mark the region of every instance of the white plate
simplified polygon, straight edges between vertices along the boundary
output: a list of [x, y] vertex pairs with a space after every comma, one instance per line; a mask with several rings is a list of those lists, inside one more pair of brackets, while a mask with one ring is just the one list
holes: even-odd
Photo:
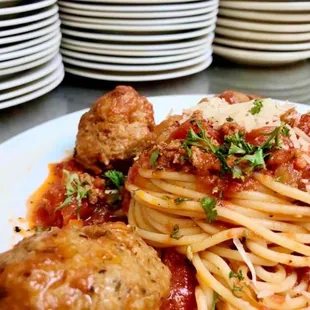
[[88, 60], [94, 62], [104, 63], [121, 64], [127, 64], [125, 65], [135, 64], [139, 65], [146, 64], [160, 64], [176, 62], [194, 58], [211, 52], [211, 46], [208, 46], [193, 52], [185, 54], [169, 56], [159, 57], [121, 57], [105, 56], [95, 55], [87, 53], [74, 52], [63, 48], [60, 50], [62, 55], [79, 59], [84, 60]]
[[155, 74], [146, 73], [132, 74], [120, 72], [109, 72], [105, 71], [93, 70], [71, 66], [70, 67], [66, 66], [65, 69], [66, 72], [76, 75], [89, 78], [103, 80], [125, 82], [135, 82], [164, 80], [178, 78], [194, 74], [202, 71], [209, 67], [212, 62], [212, 57], [198, 64], [191, 66], [179, 69], [160, 72]]
[[120, 56], [141, 57], [157, 57], [161, 56], [180, 55], [194, 52], [203, 49], [211, 48], [210, 47], [212, 40], [211, 37], [207, 43], [196, 46], [188, 48], [179, 49], [163, 50], [138, 51], [114, 50], [102, 49], [98, 49], [83, 47], [64, 43], [60, 46], [65, 49], [74, 51], [83, 52], [100, 55]]
[[53, 82], [62, 75], [63, 75], [64, 69], [64, 68], [63, 64], [60, 64], [56, 70], [55, 70], [51, 73], [41, 78], [34, 81], [15, 88], [4, 92], [1, 92], [0, 97], [0, 106], [7, 103], [7, 100], [21, 96], [37, 90], [48, 85], [49, 84]]
[[217, 20], [217, 25], [226, 27], [230, 28], [234, 28], [246, 30], [249, 30], [265, 32], [288, 33], [294, 33], [309, 32], [310, 30], [310, 23], [294, 24], [280, 24], [270, 23], [256, 22], [252, 22], [236, 20], [231, 20], [233, 19], [219, 17]]
[[210, 50], [204, 54], [188, 60], [165, 64], [149, 65], [115, 65], [111, 64], [101, 63], [86, 61], [77, 60], [70, 57], [63, 56], [64, 63], [67, 63], [72, 65], [91, 69], [109, 71], [133, 72], [137, 73], [138, 72], [151, 72], [171, 70], [182, 68], [194, 65], [202, 62], [211, 57], [212, 51]]
[[204, 14], [211, 12], [217, 9], [218, 5], [216, 4], [215, 6], [211, 6], [203, 8], [189, 10], [165, 12], [113, 12], [95, 11], [81, 10], [64, 7], [59, 8], [60, 12], [71, 14], [79, 16], [97, 17], [112, 18], [143, 19], [150, 18], [154, 19], [165, 18], [184, 17], [188, 16], [192, 16]]
[[273, 12], [271, 13], [259, 11], [244, 11], [237, 9], [230, 9], [220, 8], [219, 13], [220, 16], [226, 16], [236, 18], [254, 20], [258, 20], [270, 22], [270, 21], [277, 22], [282, 22], [286, 23], [297, 22], [299, 23], [304, 22], [309, 22], [310, 20], [310, 13], [283, 13]]
[[215, 24], [210, 26], [202, 29], [180, 33], [172, 34], [146, 35], [128, 35], [107, 34], [88, 32], [78, 31], [66, 29], [67, 28], [62, 28], [62, 33], [72, 36], [89, 39], [101, 40], [107, 40], [123, 42], [161, 42], [179, 40], [193, 38], [205, 35], [211, 33], [215, 28]]
[[84, 29], [100, 31], [104, 33], [106, 31], [115, 31], [126, 32], [141, 33], [148, 32], [146, 33], [154, 32], [158, 32], [156, 33], [163, 32], [174, 31], [183, 32], [184, 30], [188, 30], [197, 29], [210, 26], [216, 23], [216, 17], [205, 21], [193, 23], [180, 24], [164, 25], [158, 25], [154, 26], [154, 25], [149, 26], [141, 25], [119, 25], [99, 24], [95, 24], [76, 22], [62, 20], [62, 25], [68, 26], [74, 28], [80, 28]]
[[19, 35], [2, 38], [0, 38], [0, 45], [1, 45], [18, 42], [35, 38], [48, 34], [55, 31], [55, 30], [59, 29], [60, 25], [60, 21], [58, 19], [55, 23], [42, 29], [23, 34], [19, 34]]
[[213, 46], [214, 54], [216, 54], [238, 63], [250, 65], [266, 65], [271, 66], [276, 65], [280, 65], [292, 63], [301, 60], [306, 59], [310, 57], [310, 51], [292, 52], [264, 52], [258, 51], [244, 50], [227, 47], [221, 46], [214, 44]]
[[[61, 35], [59, 32], [56, 36], [49, 40], [40, 44], [24, 49], [17, 51], [16, 51], [9, 53], [4, 54], [0, 54], [0, 69], [2, 64], [1, 60], [2, 61], [12, 59], [18, 58], [20, 59], [16, 59], [17, 62], [21, 60], [22, 59], [26, 59], [26, 57], [24, 56], [32, 55], [45, 49], [55, 45], [56, 44], [60, 45]], [[23, 58], [19, 58], [20, 57], [21, 57]]]
[[[198, 0], [88, 0], [87, 2], [93, 3], [97, 3], [101, 4], [110, 3], [117, 4], [115, 3], [124, 4], [143, 4], [141, 3], [148, 4], [169, 3], [178, 3], [193, 2]], [[84, 0], [75, 0], [78, 1], [83, 1], [84, 3]]]
[[301, 42], [310, 40], [310, 32], [304, 33], [296, 33], [292, 34], [280, 33], [270, 33], [254, 31], [249, 31], [234, 29], [227, 28], [225, 27], [217, 26], [215, 32], [218, 34], [229, 37], [243, 39], [248, 40], [249, 38], [252, 40], [266, 42], [283, 42], [287, 43], [292, 42]]
[[26, 12], [40, 9], [51, 5], [55, 3], [57, 1], [55, 0], [45, 0], [41, 1], [37, 1], [37, 2], [32, 4], [15, 6], [16, 7], [2, 8], [0, 11], [0, 15], [5, 15], [18, 13], [22, 13]]
[[8, 30], [1, 30], [0, 33], [0, 37], [6, 37], [22, 33], [29, 32], [35, 30], [40, 29], [44, 27], [48, 26], [55, 23], [59, 18], [59, 15], [57, 14], [54, 15], [42, 21], [31, 23], [30, 25], [19, 27], [14, 27]]
[[16, 51], [28, 48], [28, 47], [35, 46], [42, 43], [47, 41], [60, 34], [61, 36], [60, 29], [58, 29], [54, 31], [47, 34], [31, 40], [15, 44], [10, 44], [4, 47], [0, 47], [0, 55]]
[[58, 49], [60, 45], [60, 38], [58, 38], [58, 39], [51, 47], [49, 44], [49, 47], [42, 51], [35, 53], [31, 55], [11, 60], [5, 61], [0, 62], [0, 72], [2, 72], [2, 69], [13, 68], [14, 68], [20, 65], [26, 64], [46, 56], [50, 54], [56, 50], [54, 49]]
[[[29, 197], [43, 182], [48, 174], [48, 164], [54, 162], [60, 161], [67, 156], [69, 150], [73, 150], [75, 143], [78, 125], [80, 118], [87, 110], [82, 110], [45, 123], [27, 131], [7, 141], [0, 146], [0, 154], [1, 170], [0, 189], [1, 205], [7, 206], [2, 211], [0, 219], [0, 231], [1, 235], [0, 244], [0, 252], [7, 250], [12, 246], [12, 243], [17, 241], [17, 236], [14, 232], [14, 221], [19, 217], [26, 218], [27, 211], [26, 202]], [[149, 99], [153, 104], [156, 123], [162, 121], [173, 108], [174, 113], [181, 113], [183, 109], [190, 107], [198, 103], [205, 95], [182, 95], [174, 96], [150, 97]], [[297, 107], [301, 113], [305, 113], [309, 108], [309, 106], [299, 104]], [[20, 160], [20, 153], [15, 151], [18, 149], [23, 150], [23, 160]], [[13, 194], [18, 192], [18, 196]]]
[[196, 9], [208, 7], [218, 4], [218, 0], [201, 1], [193, 3], [178, 4], [156, 5], [99, 5], [83, 4], [77, 3], [70, 1], [66, 1], [58, 1], [58, 5], [74, 9], [93, 11], [117, 12], [149, 12], [149, 11], [153, 12], [158, 11], [156, 12], [169, 11], [176, 11]]
[[218, 11], [216, 7], [212, 12], [205, 14], [194, 16], [179, 18], [172, 18], [166, 19], [168, 18], [154, 19], [130, 19], [104, 18], [97, 18], [95, 17], [91, 18], [78, 16], [67, 14], [61, 14], [60, 17], [62, 21], [66, 20], [68, 21], [72, 21], [84, 23], [99, 24], [104, 24], [129, 25], [145, 25], [149, 26], [152, 25], [156, 25], [177, 24], [188, 23], [204, 21], [217, 16]]
[[303, 1], [305, 2], [300, 1], [284, 2], [286, 1], [280, 2], [271, 2], [249, 1], [229, 1], [225, 0], [227, 1], [221, 1], [221, 7], [228, 8], [232, 8], [248, 10], [274, 11], [306, 11], [310, 11], [310, 2], [308, 1]]
[[214, 35], [213, 31], [207, 35], [191, 39], [185, 40], [175, 43], [167, 43], [155, 44], [151, 43], [147, 44], [136, 44], [110, 43], [106, 43], [83, 41], [80, 39], [74, 40], [76, 39], [70, 39], [65, 36], [62, 39], [62, 43], [74, 45], [87, 48], [108, 50], [127, 51], [142, 51], [144, 52], [149, 51], [160, 50], [179, 49], [197, 46], [201, 44], [208, 43], [214, 39]]
[[53, 59], [42, 65], [36, 68], [27, 71], [11, 78], [4, 81], [1, 81], [0, 86], [0, 90], [11, 89], [9, 88], [17, 87], [24, 84], [31, 82], [40, 78], [50, 73], [56, 69], [61, 64], [62, 60], [60, 54], [57, 54]]
[[58, 52], [59, 50], [57, 46], [51, 54], [51, 52], [46, 56], [32, 62], [27, 63], [22, 65], [13, 67], [11, 68], [0, 70], [0, 76], [10, 75], [11, 74], [27, 70], [41, 65], [46, 63], [52, 59]]
[[55, 88], [60, 84], [64, 77], [64, 71], [57, 79], [50, 83], [48, 85], [28, 94], [22, 96], [11, 100], [9, 100], [4, 103], [0, 103], [0, 109], [2, 109], [10, 107], [21, 104], [39, 97], [49, 92]]
[[224, 38], [220, 37], [216, 37], [214, 41], [216, 43], [229, 46], [256, 50], [262, 50], [269, 51], [267, 50], [276, 51], [291, 51], [310, 50], [310, 42], [304, 43], [279, 44], [275, 43], [264, 43], [249, 41], [241, 41], [237, 39]]
[[43, 10], [38, 13], [23, 17], [5, 20], [0, 21], [0, 27], [16, 26], [22, 24], [34, 22], [47, 18], [57, 13], [58, 11], [58, 7], [56, 4]]

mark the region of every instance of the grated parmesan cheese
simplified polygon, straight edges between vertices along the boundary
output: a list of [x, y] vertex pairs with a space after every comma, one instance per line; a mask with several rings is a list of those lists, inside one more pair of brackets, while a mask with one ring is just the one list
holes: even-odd
[[251, 273], [252, 279], [253, 284], [256, 289], [257, 283], [257, 279], [255, 269], [253, 264], [246, 252], [242, 244], [238, 238], [233, 238], [233, 242], [245, 263], [248, 267]]
[[289, 104], [282, 105], [271, 99], [262, 99], [263, 106], [258, 114], [253, 115], [248, 111], [253, 107], [254, 99], [248, 102], [235, 104], [229, 104], [223, 99], [217, 97], [205, 98], [202, 102], [190, 109], [184, 111], [185, 118], [184, 121], [190, 117], [195, 111], [202, 111], [204, 118], [211, 120], [216, 128], [227, 122], [226, 117], [232, 117], [233, 121], [244, 127], [248, 131], [266, 126], [277, 126], [281, 125], [280, 117], [287, 111], [291, 109], [294, 106]]

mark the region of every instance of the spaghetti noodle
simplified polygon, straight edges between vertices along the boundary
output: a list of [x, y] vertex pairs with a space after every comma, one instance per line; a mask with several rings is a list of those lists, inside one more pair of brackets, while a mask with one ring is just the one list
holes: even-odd
[[[289, 116], [295, 115], [282, 108], [280, 114], [271, 113], [270, 120], [266, 120], [267, 114], [263, 114], [264, 120], [268, 126], [272, 123], [273, 127], [260, 128], [262, 121], [257, 121], [251, 124], [244, 122], [252, 129], [249, 131], [233, 122], [227, 123], [223, 121], [223, 115], [217, 117], [212, 111], [216, 124], [202, 115], [208, 115], [208, 111], [199, 114], [195, 110], [191, 115], [185, 114], [182, 121], [165, 130], [171, 132], [167, 140], [158, 142], [154, 148], [142, 154], [130, 171], [126, 187], [131, 194], [131, 199], [128, 215], [129, 224], [134, 227], [137, 233], [151, 245], [158, 248], [174, 247], [191, 261], [195, 268], [198, 282], [195, 293], [198, 310], [225, 309], [280, 309], [284, 310], [297, 309], [309, 309], [310, 299], [310, 194], [307, 190], [309, 181], [310, 172], [308, 133], [297, 127]], [[239, 103], [239, 109], [249, 109], [249, 106], [264, 106], [264, 100], [256, 100], [243, 105]], [[225, 119], [232, 119], [230, 114], [226, 114]], [[233, 113], [239, 113], [235, 105]], [[226, 103], [221, 100], [221, 107]], [[230, 107], [225, 106], [226, 113]], [[266, 102], [270, 107], [270, 99]]]

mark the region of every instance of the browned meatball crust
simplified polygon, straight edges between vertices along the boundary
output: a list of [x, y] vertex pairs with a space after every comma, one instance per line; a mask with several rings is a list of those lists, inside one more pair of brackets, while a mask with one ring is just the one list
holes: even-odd
[[146, 98], [139, 95], [132, 87], [126, 86], [118, 86], [112, 91], [97, 100], [88, 112], [83, 115], [80, 121], [77, 135], [75, 157], [85, 168], [89, 169], [98, 174], [102, 172], [102, 166], [106, 166], [116, 161], [132, 159], [138, 153], [148, 146], [152, 140], [153, 135], [154, 121], [153, 107]]
[[169, 294], [170, 278], [169, 269], [160, 261], [155, 250], [147, 245], [141, 238], [135, 235], [129, 227], [122, 223], [118, 222], [94, 226], [88, 226], [80, 229], [68, 228], [64, 229], [54, 228], [50, 231], [39, 233], [22, 241], [11, 250], [0, 255], [0, 310], [8, 310], [83, 310], [128, 310], [150, 310], [159, 309], [163, 299]]

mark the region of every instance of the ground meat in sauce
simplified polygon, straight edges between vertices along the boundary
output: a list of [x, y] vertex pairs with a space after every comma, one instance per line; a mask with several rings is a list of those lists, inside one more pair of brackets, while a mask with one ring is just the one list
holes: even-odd
[[[243, 180], [237, 179], [233, 179], [231, 173], [221, 175], [221, 163], [218, 157], [214, 154], [210, 152], [206, 152], [199, 147], [191, 146], [191, 157], [187, 156], [186, 150], [183, 146], [183, 142], [187, 135], [190, 128], [196, 133], [200, 131], [196, 123], [200, 123], [213, 145], [218, 146], [228, 137], [236, 133], [244, 137], [245, 141], [257, 147], [264, 144], [275, 127], [264, 127], [245, 133], [245, 129], [235, 123], [231, 122], [224, 123], [219, 129], [213, 128], [209, 122], [204, 120], [200, 111], [196, 111], [189, 120], [180, 124], [174, 123], [173, 131], [170, 132], [170, 137], [154, 146], [150, 151], [146, 151], [135, 165], [139, 167], [155, 169], [161, 170], [166, 169], [174, 171], [180, 171], [197, 175], [196, 189], [212, 196], [214, 188], [220, 188], [222, 192], [226, 193], [245, 190], [255, 190], [257, 184], [250, 175], [245, 175]], [[309, 165], [305, 160], [301, 151], [295, 149], [291, 140], [282, 134], [280, 136], [284, 147], [279, 149], [275, 148], [269, 152], [265, 158], [266, 166], [268, 170], [260, 169], [262, 172], [270, 174], [276, 177], [281, 176], [282, 182], [305, 191], [305, 184], [302, 180], [308, 178], [308, 174], [302, 171], [309, 171]], [[155, 167], [149, 167], [149, 155], [156, 150], [160, 151]], [[236, 157], [231, 156], [226, 160], [228, 167], [233, 167]], [[239, 166], [246, 169], [249, 163], [244, 161], [238, 164]]]
[[303, 115], [302, 115], [299, 122], [297, 126], [299, 128], [303, 131], [309, 136], [310, 136], [310, 114], [305, 114]]
[[169, 296], [170, 284], [170, 271], [161, 261], [154, 249], [149, 246], [128, 227], [122, 223], [108, 223], [96, 226], [89, 226], [79, 229], [67, 228], [63, 229], [55, 228], [24, 239], [11, 250], [0, 255], [0, 310], [40, 310], [44, 309], [55, 310], [114, 310], [118, 309], [139, 310], [154, 310], [159, 309], [164, 299]]
[[[31, 205], [31, 223], [35, 226], [40, 226], [45, 227], [54, 226], [61, 227], [66, 226], [72, 221], [76, 221], [78, 217], [77, 210], [78, 207], [76, 199], [56, 212], [56, 208], [60, 206], [66, 199], [66, 179], [64, 174], [64, 170], [69, 171], [70, 174], [77, 173], [81, 182], [84, 186], [85, 190], [89, 190], [88, 196], [82, 200], [82, 205], [79, 212], [80, 218], [79, 225], [91, 225], [103, 223], [108, 221], [123, 220], [121, 213], [119, 217], [115, 215], [116, 210], [121, 208], [121, 201], [113, 203], [113, 195], [105, 194], [106, 187], [105, 180], [98, 176], [93, 176], [83, 171], [83, 169], [74, 159], [70, 159], [57, 164], [51, 164], [49, 176], [43, 185], [30, 197]], [[122, 193], [116, 194], [121, 198]]]
[[242, 93], [237, 91], [231, 90], [227, 90], [218, 95], [218, 97], [223, 99], [227, 102], [231, 104], [235, 104], [245, 102], [247, 102], [254, 99], [258, 99], [262, 97], [260, 97], [255, 95], [250, 95]]

